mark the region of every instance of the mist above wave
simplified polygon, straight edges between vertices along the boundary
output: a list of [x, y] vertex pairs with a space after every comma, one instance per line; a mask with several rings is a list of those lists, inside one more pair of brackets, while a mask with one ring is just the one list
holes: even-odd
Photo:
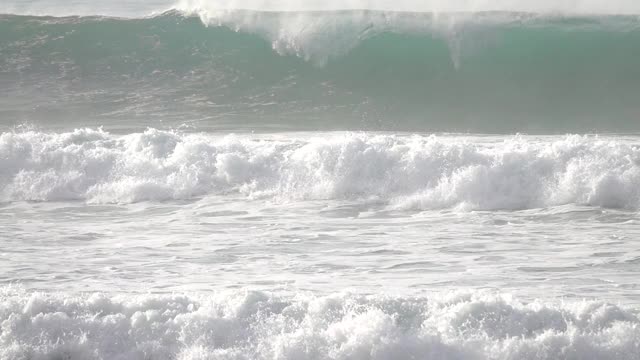
[[500, 142], [485, 142], [477, 138], [425, 136], [404, 136], [344, 133], [307, 138], [303, 137], [257, 138], [250, 136], [214, 136], [203, 134], [182, 134], [152, 129], [119, 137], [100, 130], [83, 129], [65, 133], [9, 132], [0, 135], [0, 195], [3, 201], [35, 200], [40, 201], [78, 200], [103, 203], [197, 198], [204, 196], [237, 194], [250, 199], [268, 199], [276, 201], [300, 201], [318, 199], [354, 200], [375, 199], [401, 209], [435, 209], [456, 207], [466, 209], [521, 209], [570, 204], [625, 208], [635, 208], [639, 205], [640, 193], [636, 185], [640, 180], [640, 148], [627, 142], [579, 136], [571, 136], [549, 140], [512, 137]]
[[213, 10], [224, 9], [244, 9], [278, 11], [341, 10], [355, 9], [360, 10], [381, 10], [415, 12], [472, 12], [495, 11], [578, 14], [582, 13], [595, 14], [640, 14], [640, 5], [634, 0], [617, 0], [605, 2], [597, 0], [566, 0], [562, 1], [546, 0], [539, 1], [527, 0], [425, 0], [421, 1], [411, 0], [398, 0], [394, 1], [378, 0], [309, 0], [301, 1], [285, 0], [179, 0], [176, 7], [190, 9], [196, 8]]
[[303, 1], [287, 0], [133, 0], [126, 1], [114, 0], [98, 3], [79, 0], [63, 3], [53, 0], [35, 0], [29, 1], [9, 0], [0, 5], [0, 13], [7, 13], [29, 15], [50, 15], [54, 16], [89, 15], [121, 16], [138, 17], [165, 11], [170, 8], [211, 10], [248, 9], [264, 11], [304, 11], [321, 10], [325, 11], [354, 9], [359, 10], [377, 10], [419, 12], [472, 12], [495, 11], [550, 13], [585, 14], [640, 14], [640, 5], [635, 0], [614, 0], [610, 1], [588, 0], [567, 0], [561, 1], [545, 0], [541, 1], [523, 0], [421, 0], [398, 0], [394, 1], [380, 0], [307, 0]]

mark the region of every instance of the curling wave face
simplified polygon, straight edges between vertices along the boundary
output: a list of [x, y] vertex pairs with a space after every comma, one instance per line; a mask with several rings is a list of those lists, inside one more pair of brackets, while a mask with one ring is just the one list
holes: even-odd
[[598, 302], [566, 303], [555, 305], [536, 302], [525, 304], [506, 296], [479, 293], [436, 296], [421, 298], [367, 297], [341, 294], [319, 297], [306, 294], [283, 296], [259, 292], [220, 293], [212, 296], [163, 295], [118, 296], [111, 298], [98, 293], [79, 296], [31, 293], [5, 287], [0, 294], [2, 333], [0, 337], [0, 357], [40, 359], [238, 359], [410, 359], [419, 358], [451, 360], [484, 359], [516, 360], [569, 359], [635, 360], [640, 349], [640, 322], [636, 313], [614, 305]]
[[369, 130], [416, 130], [491, 133], [536, 132], [540, 133], [640, 131], [639, 85], [640, 27], [636, 15], [560, 15], [506, 12], [456, 13], [413, 13], [367, 10], [275, 12], [203, 9], [192, 4], [151, 18], [125, 19], [98, 17], [73, 17], [61, 18], [0, 15], [0, 82], [0, 127], [30, 122], [49, 128], [68, 128], [69, 124], [132, 128], [157, 127], [160, 121], [171, 128], [187, 122], [202, 129]]
[[187, 134], [149, 129], [141, 134], [113, 135], [101, 130], [83, 129], [65, 133], [28, 132], [7, 132], [0, 135], [0, 195], [3, 201], [52, 201], [75, 200], [102, 203], [121, 203], [199, 198], [205, 196], [241, 196], [250, 199], [264, 198], [276, 201], [292, 201], [322, 199], [378, 201], [398, 209], [524, 209], [569, 204], [635, 209], [640, 205], [640, 148], [631, 139], [576, 136], [541, 138], [515, 136], [507, 139], [454, 136], [409, 136], [356, 133], [338, 133], [279, 136]]

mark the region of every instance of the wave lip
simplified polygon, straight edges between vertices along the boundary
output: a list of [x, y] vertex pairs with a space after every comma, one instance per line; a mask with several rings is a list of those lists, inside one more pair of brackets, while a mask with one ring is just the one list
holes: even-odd
[[635, 359], [640, 349], [640, 320], [632, 310], [600, 302], [550, 304], [539, 302], [526, 304], [500, 294], [458, 293], [420, 298], [377, 296], [363, 297], [346, 293], [323, 296], [304, 294], [282, 296], [270, 293], [244, 291], [210, 295], [136, 295], [109, 297], [100, 293], [77, 296], [27, 292], [4, 287], [0, 295], [2, 332], [0, 339], [0, 357], [7, 358], [125, 359], [304, 359], [409, 359], [418, 358], [459, 359], [614, 359], [618, 360]]
[[0, 180], [2, 201], [53, 201], [76, 200], [98, 203], [156, 201], [236, 194], [249, 199], [268, 199], [280, 201], [376, 199], [398, 209], [524, 209], [571, 204], [633, 209], [640, 205], [640, 195], [636, 185], [640, 180], [640, 149], [631, 142], [587, 136], [571, 136], [541, 139], [517, 136], [498, 142], [466, 137], [430, 136], [404, 136], [358, 133], [335, 133], [317, 137], [295, 137], [216, 136], [204, 134], [187, 134], [151, 129], [144, 132], [117, 136], [101, 130], [81, 129], [68, 133], [14, 132], [0, 134]]
[[[474, 58], [474, 52], [483, 52], [478, 47], [486, 47], [489, 51], [500, 45], [501, 39], [510, 37], [510, 32], [528, 31], [532, 37], [547, 32], [559, 38], [566, 32], [606, 35], [637, 32], [640, 27], [637, 16], [618, 12], [595, 12], [547, 11], [523, 8], [518, 10], [498, 7], [494, 9], [476, 10], [417, 11], [413, 10], [384, 10], [373, 8], [352, 9], [265, 11], [218, 7], [204, 5], [182, 4], [160, 16], [182, 16], [199, 18], [205, 26], [229, 28], [237, 32], [255, 34], [269, 42], [273, 50], [282, 55], [295, 55], [320, 66], [326, 65], [329, 61], [346, 56], [367, 41], [389, 34], [403, 35], [394, 41], [406, 41], [406, 37], [415, 41], [414, 45], [418, 46], [418, 38], [432, 38], [445, 44], [455, 67], [459, 68], [462, 64], [463, 57]], [[522, 44], [506, 44], [512, 46], [525, 45], [528, 40], [524, 37], [515, 39]], [[424, 41], [421, 46], [434, 46]], [[541, 48], [535, 51], [545, 51]]]

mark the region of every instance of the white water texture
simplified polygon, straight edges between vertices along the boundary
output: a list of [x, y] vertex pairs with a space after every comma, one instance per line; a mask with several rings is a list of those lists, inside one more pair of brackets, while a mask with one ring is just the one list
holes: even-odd
[[79, 200], [94, 203], [128, 203], [149, 200], [190, 199], [204, 196], [236, 194], [252, 199], [265, 198], [279, 202], [286, 201], [334, 199], [339, 200], [375, 200], [399, 209], [523, 209], [570, 204], [635, 209], [639, 206], [640, 148], [629, 141], [585, 136], [569, 136], [551, 139], [514, 137], [502, 140], [449, 136], [404, 136], [349, 133], [335, 133], [321, 137], [217, 136], [202, 134], [184, 134], [150, 129], [145, 132], [118, 136], [99, 130], [84, 129], [65, 133], [9, 132], [0, 135], [0, 188], [2, 201], [48, 201]]
[[0, 336], [0, 357], [4, 359], [334, 359], [498, 359], [529, 360], [538, 359], [627, 360], [636, 359], [640, 349], [640, 321], [636, 314], [618, 306], [596, 302], [566, 303], [557, 306], [538, 302], [524, 304], [507, 297], [481, 293], [440, 295], [429, 298], [368, 297], [340, 294], [323, 297], [301, 294], [291, 297], [282, 297], [260, 292], [240, 292], [203, 296], [139, 296], [110, 298], [100, 294], [73, 297], [51, 294], [29, 294], [6, 287], [0, 295], [2, 332]]

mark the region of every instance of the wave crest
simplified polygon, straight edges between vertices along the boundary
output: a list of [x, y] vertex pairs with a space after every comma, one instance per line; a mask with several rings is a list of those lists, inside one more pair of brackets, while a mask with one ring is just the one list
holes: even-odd
[[335, 133], [317, 137], [185, 134], [151, 129], [144, 132], [118, 136], [99, 130], [84, 129], [66, 133], [44, 133], [40, 132], [4, 133], [0, 136], [0, 179], [4, 201], [33, 200], [37, 201], [80, 200], [99, 203], [153, 201], [236, 194], [252, 199], [265, 198], [280, 201], [319, 199], [351, 200], [376, 199], [399, 209], [435, 209], [456, 207], [466, 209], [522, 209], [569, 204], [624, 208], [638, 208], [640, 197], [636, 184], [640, 181], [640, 148], [627, 141], [585, 136], [571, 136], [553, 139], [515, 136], [504, 141], [469, 137], [443, 136], [404, 136], [358, 133]]

